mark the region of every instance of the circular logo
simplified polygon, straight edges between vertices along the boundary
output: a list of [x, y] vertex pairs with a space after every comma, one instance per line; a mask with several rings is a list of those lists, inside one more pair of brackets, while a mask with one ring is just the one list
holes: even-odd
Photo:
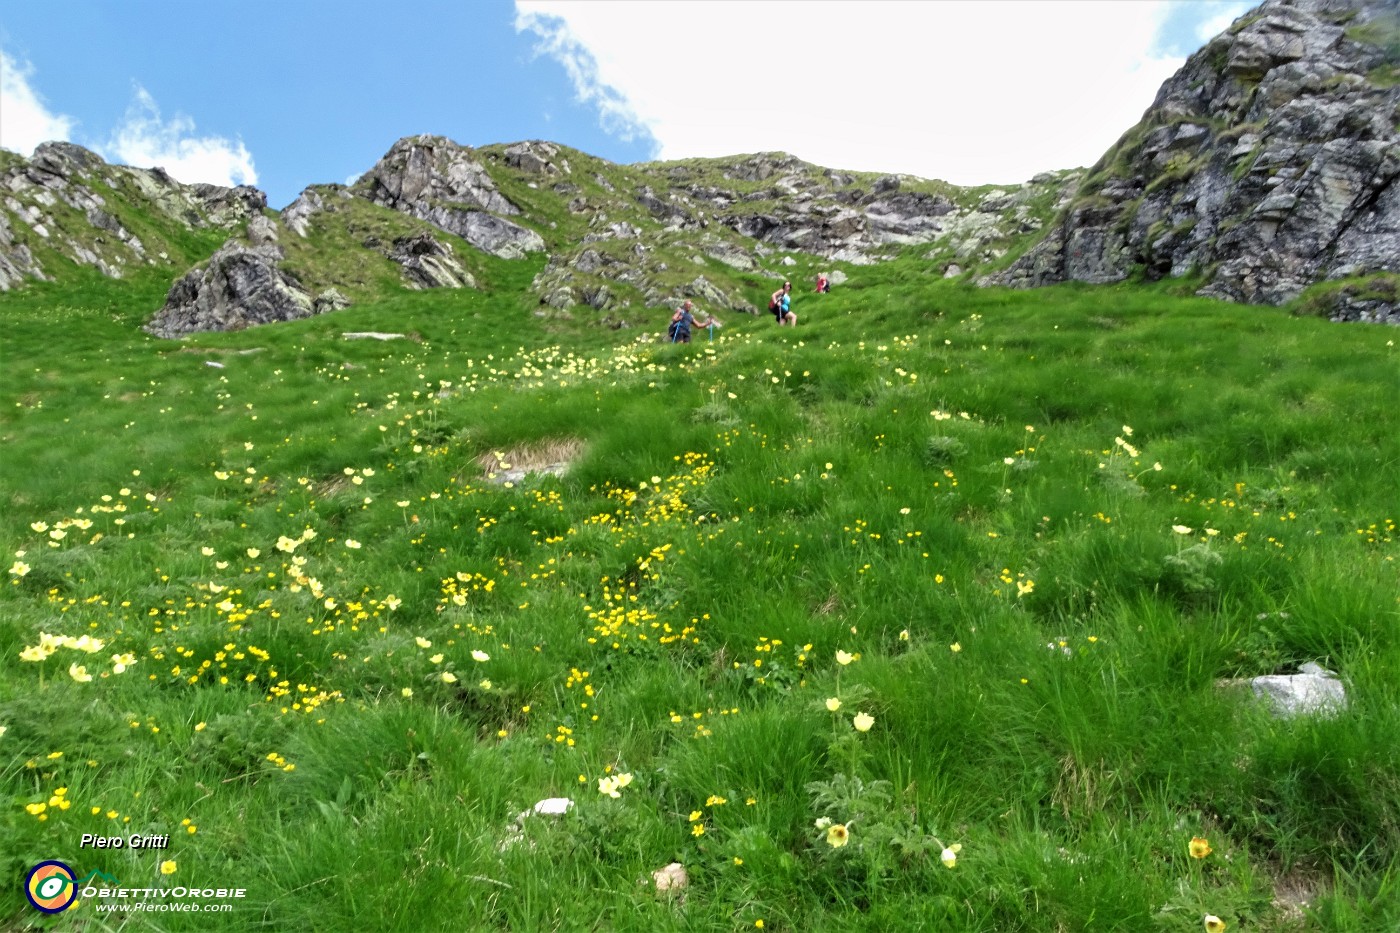
[[63, 912], [76, 901], [78, 891], [73, 870], [62, 861], [48, 860], [39, 863], [30, 870], [25, 880], [25, 893], [30, 903], [41, 912], [53, 914]]

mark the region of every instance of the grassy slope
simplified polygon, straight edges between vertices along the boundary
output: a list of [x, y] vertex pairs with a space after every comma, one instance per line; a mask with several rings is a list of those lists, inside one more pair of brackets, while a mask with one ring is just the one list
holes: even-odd
[[[1272, 904], [1276, 878], [1316, 892], [1306, 929], [1394, 929], [1400, 830], [1396, 463], [1400, 463], [1394, 330], [1334, 325], [1132, 287], [1004, 293], [929, 281], [925, 264], [911, 258], [858, 272], [848, 289], [798, 300], [799, 329], [736, 317], [719, 340], [678, 347], [536, 318], [525, 287], [540, 261], [483, 266], [497, 294], [420, 292], [302, 322], [170, 343], [139, 334], [164, 281], [37, 288], [1, 299], [8, 328], [0, 403], [7, 582], [0, 591], [0, 892], [4, 925], [48, 926], [18, 894], [27, 867], [47, 857], [144, 887], [171, 858], [179, 884], [246, 886], [249, 896], [221, 919], [162, 913], [158, 929], [754, 929], [890, 929], [918, 923], [970, 930], [1197, 930], [1208, 912], [1241, 929], [1291, 929], [1286, 910]], [[1216, 679], [1285, 670], [1316, 659], [1346, 676], [1353, 709], [1335, 719], [1278, 724]], [[586, 445], [570, 477], [494, 486], [475, 461], [564, 437]], [[79, 833], [172, 832], [166, 852], [78, 850]], [[498, 852], [515, 813], [556, 794], [578, 801], [563, 821], [527, 820], [528, 841]], [[675, 859], [691, 872], [684, 905], [651, 894], [637, 880]], [[63, 647], [41, 664], [19, 659], [43, 632], [104, 639], [96, 654]], [[343, 330], [413, 331], [422, 342], [345, 342]], [[849, 825], [850, 844], [831, 848], [818, 817]], [[610, 772], [634, 775], [616, 800], [597, 791]], [[1215, 853], [1197, 862], [1186, 855], [1191, 836], [1209, 837]], [[942, 845], [962, 845], [956, 869], [939, 864]], [[851, 729], [857, 710], [875, 716], [868, 734]], [[137, 659], [115, 675], [113, 652]]]

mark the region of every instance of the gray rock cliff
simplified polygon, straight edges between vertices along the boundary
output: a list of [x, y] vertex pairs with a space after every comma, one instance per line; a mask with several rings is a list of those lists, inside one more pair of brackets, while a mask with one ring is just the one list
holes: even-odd
[[[1004, 272], [984, 282], [1034, 287], [1059, 281], [1113, 282], [1138, 272], [1149, 279], [1198, 273], [1206, 278], [1200, 294], [1237, 301], [1280, 304], [1295, 298], [1315, 282], [1379, 273], [1400, 273], [1400, 184], [1400, 18], [1395, 0], [1268, 0], [1198, 51], [1160, 90], [1148, 113], [1089, 172], [1076, 197], [1057, 218], [1042, 241]], [[1370, 307], [1368, 319], [1400, 323], [1400, 306]]]

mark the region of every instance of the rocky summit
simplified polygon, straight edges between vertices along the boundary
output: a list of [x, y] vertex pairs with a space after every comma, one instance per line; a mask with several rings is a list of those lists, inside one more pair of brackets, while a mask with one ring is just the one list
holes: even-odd
[[1373, 273], [1400, 273], [1400, 22], [1396, 3], [1352, 0], [1268, 0], [1212, 40], [1163, 85], [1147, 114], [1089, 172], [1072, 202], [1059, 215], [1043, 240], [1005, 271], [986, 276], [987, 283], [1030, 286], [1070, 280], [1104, 284], [1140, 274], [1150, 279], [1196, 274], [1205, 279], [1200, 294], [1238, 301], [1281, 304], [1297, 297], [1317, 281], [1334, 280], [1348, 284], [1327, 291], [1333, 318], [1400, 322], [1395, 279]]
[[279, 212], [255, 189], [178, 184], [161, 170], [106, 165], [96, 154], [67, 143], [45, 143], [28, 159], [0, 151], [0, 291], [89, 269], [115, 279], [140, 266], [170, 271], [175, 283], [146, 329], [162, 338], [297, 319], [409, 289], [481, 288], [523, 280], [501, 264], [524, 264], [541, 318], [589, 315], [613, 327], [627, 326], [646, 312], [691, 297], [708, 309], [754, 313], [781, 280], [857, 274], [858, 267], [913, 252], [931, 275], [1013, 287], [1179, 277], [1204, 295], [1233, 301], [1281, 304], [1342, 320], [1400, 323], [1400, 18], [1395, 0], [1268, 0], [1205, 45], [1162, 88], [1142, 119], [1091, 168], [1042, 173], [1022, 184], [968, 188], [913, 177], [822, 168], [782, 152], [620, 166], [558, 144], [538, 140], [473, 148], [433, 134], [401, 138], [354, 185], [312, 185]]

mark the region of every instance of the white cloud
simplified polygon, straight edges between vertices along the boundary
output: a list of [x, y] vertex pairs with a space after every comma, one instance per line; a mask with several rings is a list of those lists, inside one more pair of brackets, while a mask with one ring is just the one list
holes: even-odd
[[241, 141], [234, 142], [219, 136], [195, 136], [195, 122], [187, 116], [177, 115], [168, 121], [163, 120], [156, 102], [146, 90], [138, 86], [124, 120], [102, 151], [107, 159], [139, 167], [161, 167], [178, 181], [189, 184], [202, 182], [227, 186], [257, 184], [257, 175], [252, 156]]
[[551, 56], [563, 66], [573, 85], [579, 101], [598, 108], [601, 127], [625, 142], [631, 142], [639, 135], [646, 135], [648, 131], [623, 95], [600, 77], [597, 60], [587, 47], [583, 45], [564, 20], [555, 15], [519, 8], [515, 25], [518, 31], [531, 31], [538, 37], [534, 52]]
[[43, 99], [35, 92], [30, 83], [34, 70], [28, 62], [21, 62], [0, 51], [0, 147], [29, 156], [38, 144], [48, 141], [69, 141], [75, 122], [71, 117], [50, 112]]
[[1185, 60], [1152, 53], [1167, 2], [1101, 3], [1094, 0], [912, 3], [869, 0], [818, 2], [672, 0], [662, 3], [612, 3], [593, 0], [517, 0], [517, 29], [541, 36], [541, 48], [565, 65], [582, 99], [598, 107], [605, 130], [636, 134], [643, 126], [657, 138], [662, 159], [780, 150], [834, 168], [902, 172], [964, 184], [1019, 182], [1042, 170], [1091, 164], [1148, 109], [1158, 88]]

